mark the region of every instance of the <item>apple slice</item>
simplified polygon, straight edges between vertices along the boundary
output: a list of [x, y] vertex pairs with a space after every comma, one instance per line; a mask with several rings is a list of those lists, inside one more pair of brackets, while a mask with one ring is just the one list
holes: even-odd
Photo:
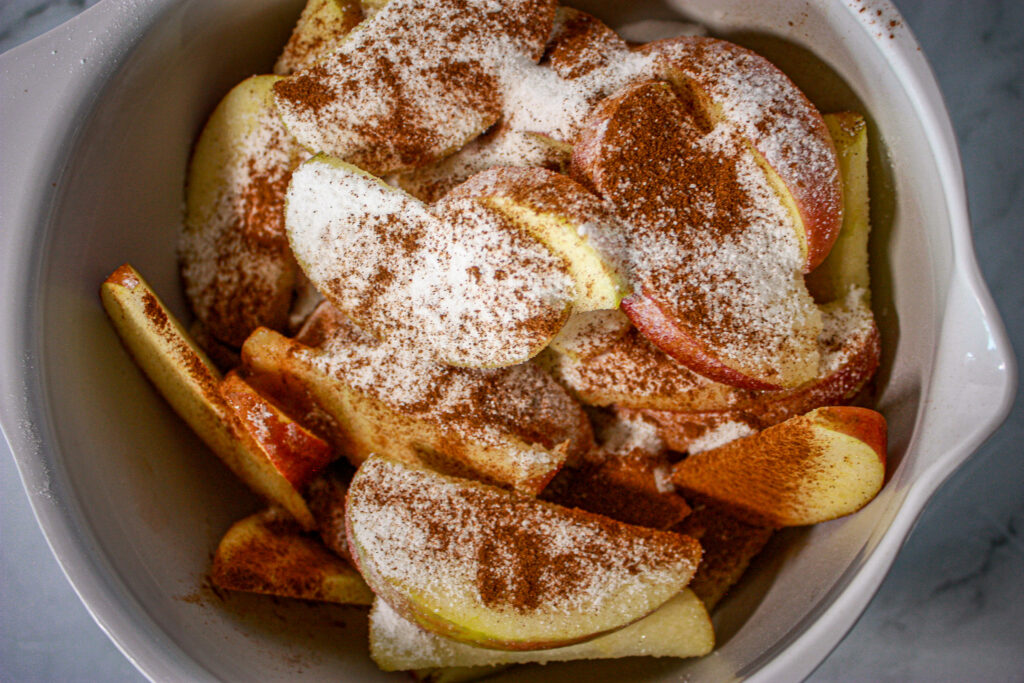
[[842, 225], [842, 189], [836, 152], [821, 114], [783, 72], [760, 55], [727, 41], [704, 37], [687, 36], [656, 41], [640, 49], [655, 58], [657, 73], [682, 92], [691, 110], [691, 115], [710, 129], [724, 123], [739, 130], [756, 153], [758, 163], [792, 214], [792, 223], [800, 243], [804, 272], [810, 272], [826, 257]]
[[314, 521], [303, 498], [289, 480], [277, 469], [240, 421], [237, 415], [224, 399], [219, 389], [221, 374], [133, 267], [126, 264], [116, 270], [101, 286], [101, 297], [106, 311], [131, 357], [172, 407], [223, 462], [256, 493], [286, 509], [306, 530], [314, 527]]
[[298, 490], [303, 490], [313, 477], [331, 462], [334, 454], [332, 448], [323, 440], [292, 419], [245, 381], [236, 371], [231, 371], [219, 385], [220, 393], [254, 443], [258, 445], [267, 460]]
[[495, 123], [502, 113], [503, 94], [497, 54], [526, 63], [538, 61], [554, 22], [555, 0], [511, 0], [496, 6], [486, 0], [468, 0], [456, 4], [434, 0], [392, 0], [356, 31], [349, 34], [333, 53], [310, 68], [301, 70], [275, 85], [275, 98], [285, 124], [309, 150], [326, 152], [379, 175], [426, 166], [454, 152]]
[[802, 280], [803, 260], [790, 214], [757, 162], [747, 142], [734, 130], [724, 124], [705, 131], [693, 117], [687, 102], [664, 83], [648, 81], [629, 86], [596, 106], [573, 150], [572, 175], [607, 200], [630, 229], [630, 273], [635, 293], [623, 301], [622, 309], [640, 331], [667, 354], [711, 380], [752, 389], [777, 389], [795, 387], [813, 378], [818, 366], [817, 338], [821, 328], [821, 317]]
[[470, 200], [454, 198], [431, 207], [342, 161], [319, 155], [295, 171], [288, 193], [286, 224], [294, 253], [305, 273], [330, 302], [373, 335], [450, 364], [474, 367], [494, 367], [518, 364], [538, 353], [561, 328], [577, 295], [567, 264], [541, 241], [524, 232], [515, 222]]
[[619, 256], [626, 248], [626, 231], [596, 197], [567, 176], [540, 168], [500, 167], [477, 174], [448, 193], [443, 201], [471, 199], [505, 216], [522, 229], [542, 242], [566, 262], [577, 292], [572, 308], [576, 312], [616, 309], [629, 291]]
[[178, 248], [185, 291], [194, 313], [216, 339], [238, 348], [251, 331], [261, 325], [283, 330], [286, 326], [297, 270], [289, 251], [283, 216], [285, 192], [293, 168], [307, 155], [280, 123], [270, 91], [279, 76], [253, 76], [233, 88], [214, 111], [197, 140], [188, 169], [186, 188], [186, 217]]
[[235, 523], [221, 540], [214, 556], [210, 577], [213, 585], [224, 589], [259, 593], [282, 597], [358, 605], [370, 605], [373, 601], [373, 594], [355, 569], [302, 530], [288, 514], [276, 508], [271, 508]]
[[825, 115], [824, 119], [837, 150], [843, 182], [843, 224], [835, 243], [827, 258], [805, 278], [808, 286], [816, 301], [826, 303], [844, 299], [851, 288], [859, 288], [864, 294], [866, 303], [870, 303], [870, 286], [868, 242], [870, 232], [868, 170], [867, 126], [863, 116], [852, 111]]
[[712, 623], [704, 606], [692, 591], [684, 589], [647, 617], [623, 628], [583, 643], [558, 648], [520, 652], [487, 649], [450, 640], [425, 630], [405, 619], [382, 600], [376, 600], [370, 614], [370, 656], [384, 671], [391, 671], [432, 667], [458, 667], [496, 665], [516, 663], [541, 663], [590, 659], [609, 659], [640, 656], [685, 658], [705, 655], [714, 648], [714, 635]]
[[361, 4], [358, 0], [308, 0], [290, 37], [273, 68], [275, 74], [286, 76], [302, 69], [310, 68], [333, 51], [344, 37], [348, 35], [363, 19], [363, 12]]
[[704, 496], [729, 506], [750, 523], [780, 527], [810, 525], [852, 513], [867, 504], [881, 488], [885, 477], [886, 441], [886, 420], [879, 412], [857, 407], [825, 407], [771, 427], [757, 434], [687, 458], [676, 465], [671, 480], [686, 493]]
[[543, 649], [581, 642], [624, 626], [652, 612], [687, 585], [700, 558], [700, 546], [689, 537], [619, 523], [600, 516], [539, 501], [531, 497], [413, 467], [382, 456], [373, 456], [360, 466], [349, 489], [346, 511], [349, 544], [356, 564], [375, 593], [406, 618], [437, 634], [470, 644], [505, 650]]
[[[723, 387], [716, 397], [710, 385], [696, 383], [690, 396], [695, 398], [702, 396], [707, 400], [702, 408], [680, 402], [681, 410], [641, 410], [640, 413], [656, 423], [669, 448], [679, 451], [699, 452], [749, 434], [741, 426], [758, 431], [823, 406], [847, 404], [853, 401], [876, 372], [881, 356], [880, 336], [864, 292], [859, 289], [848, 290], [846, 298], [822, 306], [824, 326], [820, 340], [821, 356], [819, 375], [815, 380], [794, 389], [772, 392], [754, 392]], [[625, 408], [624, 415], [634, 412]]]
[[695, 496], [691, 501], [692, 513], [672, 530], [691, 536], [699, 541], [704, 551], [700, 565], [689, 587], [709, 610], [713, 610], [720, 601], [740, 579], [752, 561], [767, 544], [775, 530], [769, 526], [750, 524], [739, 519], [729, 507]]
[[386, 452], [402, 460], [532, 493], [540, 492], [567, 459], [593, 447], [593, 437], [583, 409], [541, 370], [529, 364], [494, 370], [456, 368], [408, 357], [386, 345], [378, 343], [338, 316], [335, 327], [315, 350], [267, 330], [257, 330], [243, 346], [243, 363], [252, 379], [283, 405], [300, 407], [295, 413], [305, 422], [306, 411], [320, 411], [329, 417], [337, 446], [356, 466], [375, 452]]

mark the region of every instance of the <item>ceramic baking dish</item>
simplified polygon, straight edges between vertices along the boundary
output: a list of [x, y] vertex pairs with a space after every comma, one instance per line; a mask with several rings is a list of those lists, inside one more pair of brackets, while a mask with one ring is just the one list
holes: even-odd
[[[302, 5], [292, 0], [105, 0], [58, 29], [2, 56], [0, 254], [0, 401], [3, 427], [43, 532], [72, 584], [99, 624], [143, 673], [154, 680], [385, 680], [366, 656], [365, 616], [357, 609], [291, 603], [249, 596], [218, 597], [202, 586], [212, 549], [227, 526], [259, 505], [204, 448], [137, 372], [102, 313], [97, 292], [100, 281], [123, 261], [138, 267], [179, 315], [186, 315], [173, 252], [182, 211], [182, 184], [191, 143], [215, 103], [239, 79], [268, 70]], [[576, 4], [617, 26], [643, 19], [689, 19], [762, 52], [788, 71], [824, 111], [853, 107], [868, 114], [871, 128], [874, 290], [885, 349], [876, 402], [890, 422], [890, 475], [879, 498], [854, 517], [780, 534], [715, 616], [720, 645], [714, 654], [699, 661], [636, 660], [558, 665], [526, 670], [536, 680], [795, 680], [807, 675], [846, 633], [869, 601], [932, 492], [992, 431], [1009, 409], [1015, 375], [1010, 347], [974, 261], [960, 165], [952, 129], [937, 86], [915, 41], [890, 4], [878, 2], [646, 0], [627, 3], [587, 1]]]

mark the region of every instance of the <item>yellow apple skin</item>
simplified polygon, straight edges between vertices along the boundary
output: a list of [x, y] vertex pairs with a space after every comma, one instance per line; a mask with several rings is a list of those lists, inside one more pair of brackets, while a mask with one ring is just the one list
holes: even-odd
[[170, 405], [223, 462], [256, 493], [288, 510], [305, 529], [313, 529], [314, 521], [302, 496], [266, 456], [225, 401], [219, 390], [220, 373], [134, 268], [126, 264], [117, 269], [101, 286], [101, 299], [111, 321], [132, 358]]
[[329, 551], [325, 546], [308, 534], [285, 512], [275, 507], [246, 518], [233, 525], [219, 543], [211, 569], [211, 581], [219, 588], [265, 594], [283, 597], [358, 605], [370, 605], [374, 596], [355, 568]]
[[672, 480], [684, 493], [706, 497], [729, 506], [749, 523], [783, 527], [815, 524], [855, 512], [872, 500], [884, 483], [886, 456], [886, 420], [880, 413], [868, 409], [848, 406], [820, 408], [724, 446], [690, 456], [676, 465]]

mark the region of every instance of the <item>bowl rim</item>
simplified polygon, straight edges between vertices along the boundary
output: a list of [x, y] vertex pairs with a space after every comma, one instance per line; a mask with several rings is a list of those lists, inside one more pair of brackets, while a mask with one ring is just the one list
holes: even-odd
[[[40, 382], [44, 359], [33, 356], [38, 336], [35, 313], [26, 305], [40, 280], [41, 247], [31, 226], [46, 224], [56, 191], [33, 180], [56, 178], [73, 140], [78, 127], [68, 130], [67, 113], [92, 108], [97, 91], [88, 86], [108, 79], [155, 18], [176, 0], [103, 0], [62, 25], [0, 56], [3, 82], [0, 119], [35, 122], [32, 130], [13, 133], [14, 125], [0, 128], [0, 156], [8, 160], [1, 168], [0, 232], [10, 248], [0, 255], [0, 290], [9, 294], [0, 299], [0, 397], [0, 427], [12, 453], [34, 515], [59, 565], [91, 616], [122, 653], [148, 679], [214, 680], [213, 675], [169, 638], [119, 580], [86, 525], [76, 499], [51, 478], [50, 455], [57, 445], [36, 418], [45, 415]], [[987, 372], [988, 399], [970, 407], [973, 425], [918, 474], [874, 550], [850, 580], [843, 584], [824, 613], [749, 675], [752, 681], [803, 679], [816, 668], [856, 622], [880, 585], [932, 494], [1002, 423], [1014, 402], [1017, 364], [1004, 327], [978, 268], [974, 252], [960, 157], [952, 125], [935, 77], [905, 22], [894, 38], [880, 36], [860, 4], [850, 1], [844, 6], [884, 56], [913, 104], [913, 114], [921, 122], [940, 176], [953, 246], [953, 264], [937, 337], [932, 376], [948, 367], [952, 359], [978, 351], [977, 343], [985, 343], [984, 364], [955, 369], [963, 377]], [[888, 16], [900, 17], [888, 0], [876, 0]], [[985, 332], [981, 338], [957, 334], [960, 327]], [[37, 93], [30, 85], [46, 81], [47, 88]], [[935, 389], [928, 386], [925, 401]]]

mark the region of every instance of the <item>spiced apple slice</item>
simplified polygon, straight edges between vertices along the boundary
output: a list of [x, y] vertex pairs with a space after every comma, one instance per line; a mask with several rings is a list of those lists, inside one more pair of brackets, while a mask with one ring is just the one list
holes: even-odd
[[729, 506], [737, 516], [752, 524], [782, 527], [815, 524], [855, 512], [872, 500], [882, 486], [885, 477], [887, 433], [886, 419], [877, 411], [854, 407], [825, 407], [786, 421], [753, 435], [687, 458], [676, 465], [671, 479], [684, 493], [703, 496]]
[[307, 155], [282, 125], [273, 104], [271, 89], [279, 76], [253, 76], [233, 88], [214, 111], [197, 140], [188, 169], [186, 188], [186, 217], [178, 248], [186, 296], [196, 316], [215, 339], [237, 348], [257, 326], [285, 329], [297, 270], [289, 251], [284, 225], [284, 198], [291, 172]]
[[391, 341], [453, 365], [477, 367], [509, 366], [526, 360], [542, 350], [561, 327], [580, 294], [565, 259], [510, 218], [475, 201], [456, 198], [429, 206], [347, 163], [321, 154], [302, 165], [295, 173], [288, 191], [286, 223], [292, 250], [306, 275], [329, 301], [377, 338]]
[[316, 62], [330, 54], [339, 44], [364, 18], [363, 6], [358, 0], [307, 0], [290, 38], [275, 63], [273, 70], [275, 74], [286, 76], [296, 71], [314, 66]]
[[608, 201], [632, 230], [630, 261], [635, 293], [623, 301], [622, 308], [642, 334], [673, 358], [712, 380], [753, 389], [777, 389], [797, 386], [813, 378], [818, 366], [817, 338], [821, 329], [820, 315], [804, 284], [802, 274], [804, 260], [789, 211], [756, 160], [746, 141], [730, 126], [703, 127], [688, 105], [667, 83], [649, 81], [627, 87], [596, 107], [574, 149], [572, 174]]
[[554, 20], [555, 0], [516, 0], [500, 3], [475, 0], [453, 3], [442, 0], [392, 0], [343, 41], [334, 52], [310, 68], [300, 70], [275, 86], [275, 99], [286, 127], [311, 151], [331, 154], [379, 175], [427, 165], [452, 153], [495, 123], [501, 115], [503, 98], [502, 63], [509, 61], [535, 62], [541, 57]]
[[383, 456], [374, 456], [361, 465], [349, 489], [346, 519], [353, 559], [375, 593], [402, 616], [437, 634], [473, 645], [508, 650], [542, 649], [581, 642], [625, 626], [655, 611], [685, 587], [699, 562], [700, 546], [687, 536], [627, 525], [593, 514], [549, 504], [527, 496], [409, 466]]
[[[397, 613], [383, 600], [375, 601], [370, 617], [370, 655], [384, 671], [444, 667], [494, 667], [515, 663], [540, 663], [643, 656], [683, 658], [706, 655], [714, 647], [714, 630], [706, 608], [692, 590], [684, 589], [653, 613], [629, 626], [580, 644], [543, 650], [521, 651], [495, 650], [459, 643], [427, 631]], [[483, 669], [478, 672], [483, 675], [493, 673], [493, 669]]]
[[731, 42], [705, 37], [688, 36], [657, 41], [644, 46], [640, 51], [655, 58], [655, 73], [670, 82], [683, 96], [693, 116], [708, 128], [724, 124], [736, 129], [755, 152], [754, 157], [792, 215], [792, 225], [799, 242], [805, 273], [813, 270], [827, 255], [841, 227], [843, 210], [841, 181], [835, 149], [821, 114], [784, 73], [762, 56]]

